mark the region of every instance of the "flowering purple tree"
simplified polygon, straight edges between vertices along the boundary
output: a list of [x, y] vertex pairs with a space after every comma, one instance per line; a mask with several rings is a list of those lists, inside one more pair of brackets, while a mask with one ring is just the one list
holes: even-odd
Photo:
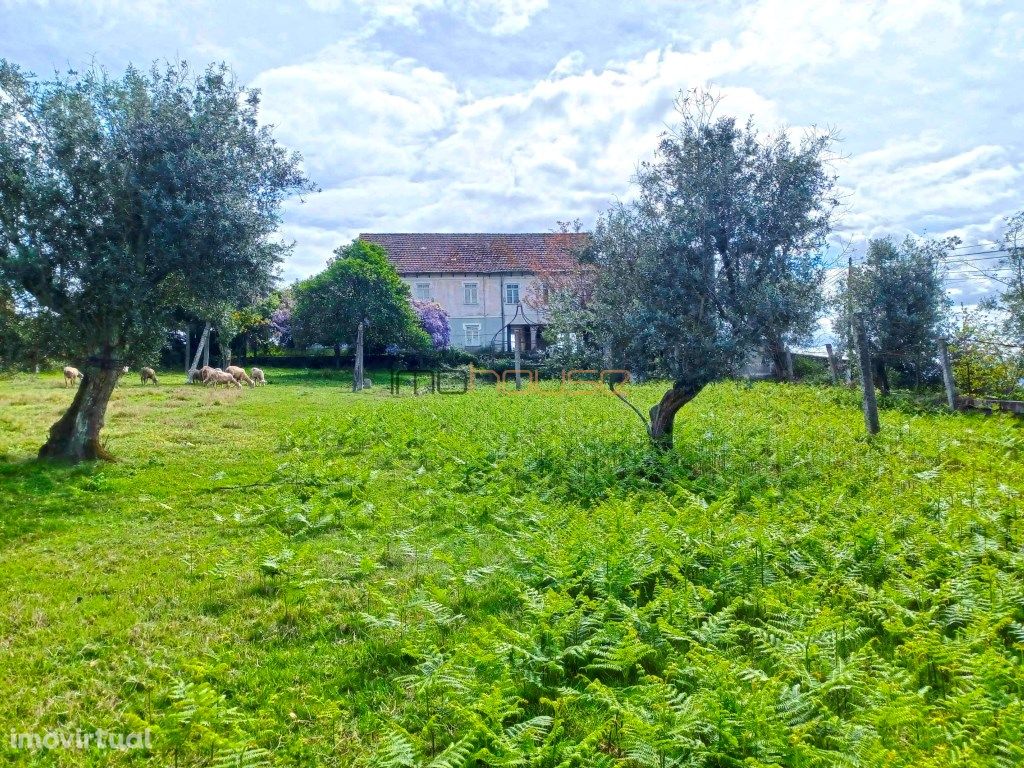
[[448, 313], [436, 302], [428, 301], [418, 301], [414, 300], [412, 304], [419, 318], [420, 325], [431, 338], [435, 349], [446, 349], [450, 344], [450, 326]]
[[280, 306], [272, 311], [269, 322], [271, 337], [279, 346], [288, 346], [292, 340], [292, 302], [290, 293], [284, 293]]

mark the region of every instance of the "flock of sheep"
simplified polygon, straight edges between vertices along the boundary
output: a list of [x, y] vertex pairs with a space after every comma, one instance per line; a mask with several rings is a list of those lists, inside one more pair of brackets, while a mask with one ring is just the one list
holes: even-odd
[[[198, 370], [190, 372], [189, 379], [192, 383], [199, 382], [209, 386], [215, 386], [219, 383], [229, 387], [235, 386], [241, 389], [242, 381], [252, 387], [266, 385], [266, 380], [264, 371], [256, 366], [251, 369], [251, 378], [244, 368], [236, 366], [229, 366], [224, 369], [205, 366]], [[142, 369], [143, 385], [145, 381], [146, 372], [152, 369]]]
[[[257, 367], [251, 368], [251, 376], [247, 374], [244, 368], [236, 366], [229, 366], [224, 370], [207, 366], [197, 370], [190, 371], [188, 379], [190, 383], [202, 383], [209, 387], [223, 384], [229, 388], [233, 386], [242, 389], [242, 381], [252, 387], [266, 385], [266, 378], [263, 370]], [[63, 369], [65, 388], [78, 382], [84, 375], [74, 366], [68, 366]], [[140, 370], [141, 383], [144, 387], [150, 381], [155, 385], [159, 384], [154, 368], [145, 367]], [[122, 373], [129, 373], [129, 367], [123, 367]]]

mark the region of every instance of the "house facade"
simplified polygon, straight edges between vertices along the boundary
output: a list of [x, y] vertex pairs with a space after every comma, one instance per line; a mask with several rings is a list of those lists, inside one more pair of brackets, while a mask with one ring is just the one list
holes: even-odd
[[539, 350], [544, 344], [541, 333], [549, 321], [544, 310], [544, 287], [539, 276], [569, 270], [575, 264], [572, 253], [584, 236], [577, 234], [545, 233], [496, 234], [490, 233], [362, 233], [360, 239], [382, 246], [402, 279], [409, 285], [411, 297], [416, 300], [435, 301], [449, 313], [452, 346], [475, 352], [484, 350], [511, 351], [517, 346], [524, 353]]

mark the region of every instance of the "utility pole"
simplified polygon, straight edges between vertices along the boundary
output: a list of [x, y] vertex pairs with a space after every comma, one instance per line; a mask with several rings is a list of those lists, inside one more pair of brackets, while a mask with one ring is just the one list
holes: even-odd
[[870, 352], [862, 313], [857, 313], [855, 320], [855, 329], [857, 349], [860, 365], [863, 392], [862, 405], [866, 428], [870, 435], [877, 434], [880, 430], [878, 411], [874, 385], [872, 377]]
[[953, 374], [946, 339], [940, 339], [938, 344], [939, 352], [939, 356], [948, 405], [951, 410], [956, 410], [957, 396]]

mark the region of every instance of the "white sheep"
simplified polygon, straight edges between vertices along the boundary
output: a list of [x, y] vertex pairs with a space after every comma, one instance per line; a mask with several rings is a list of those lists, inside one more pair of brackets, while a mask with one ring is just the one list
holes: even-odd
[[190, 371], [189, 380], [192, 383], [200, 382], [204, 384], [215, 369], [209, 366], [205, 366], [200, 369]]
[[267, 383], [264, 371], [260, 368], [254, 366], [251, 370], [251, 376], [256, 386], [263, 386]]
[[154, 385], [158, 385], [158, 380], [153, 368], [145, 367], [140, 370], [141, 379], [141, 383], [144, 387], [147, 381], [152, 381]]
[[67, 366], [63, 369], [64, 379], [64, 384], [65, 388], [78, 381], [79, 379], [83, 378], [83, 373], [73, 366]]
[[221, 371], [218, 369], [214, 369], [205, 381], [206, 386], [212, 386], [216, 387], [217, 384], [224, 384], [229, 387], [234, 386], [240, 389], [242, 388], [238, 380], [231, 374], [225, 371]]
[[254, 382], [248, 375], [243, 368], [236, 366], [229, 366], [224, 370], [234, 377], [238, 381], [240, 382], [245, 381], [250, 387], [255, 386]]

